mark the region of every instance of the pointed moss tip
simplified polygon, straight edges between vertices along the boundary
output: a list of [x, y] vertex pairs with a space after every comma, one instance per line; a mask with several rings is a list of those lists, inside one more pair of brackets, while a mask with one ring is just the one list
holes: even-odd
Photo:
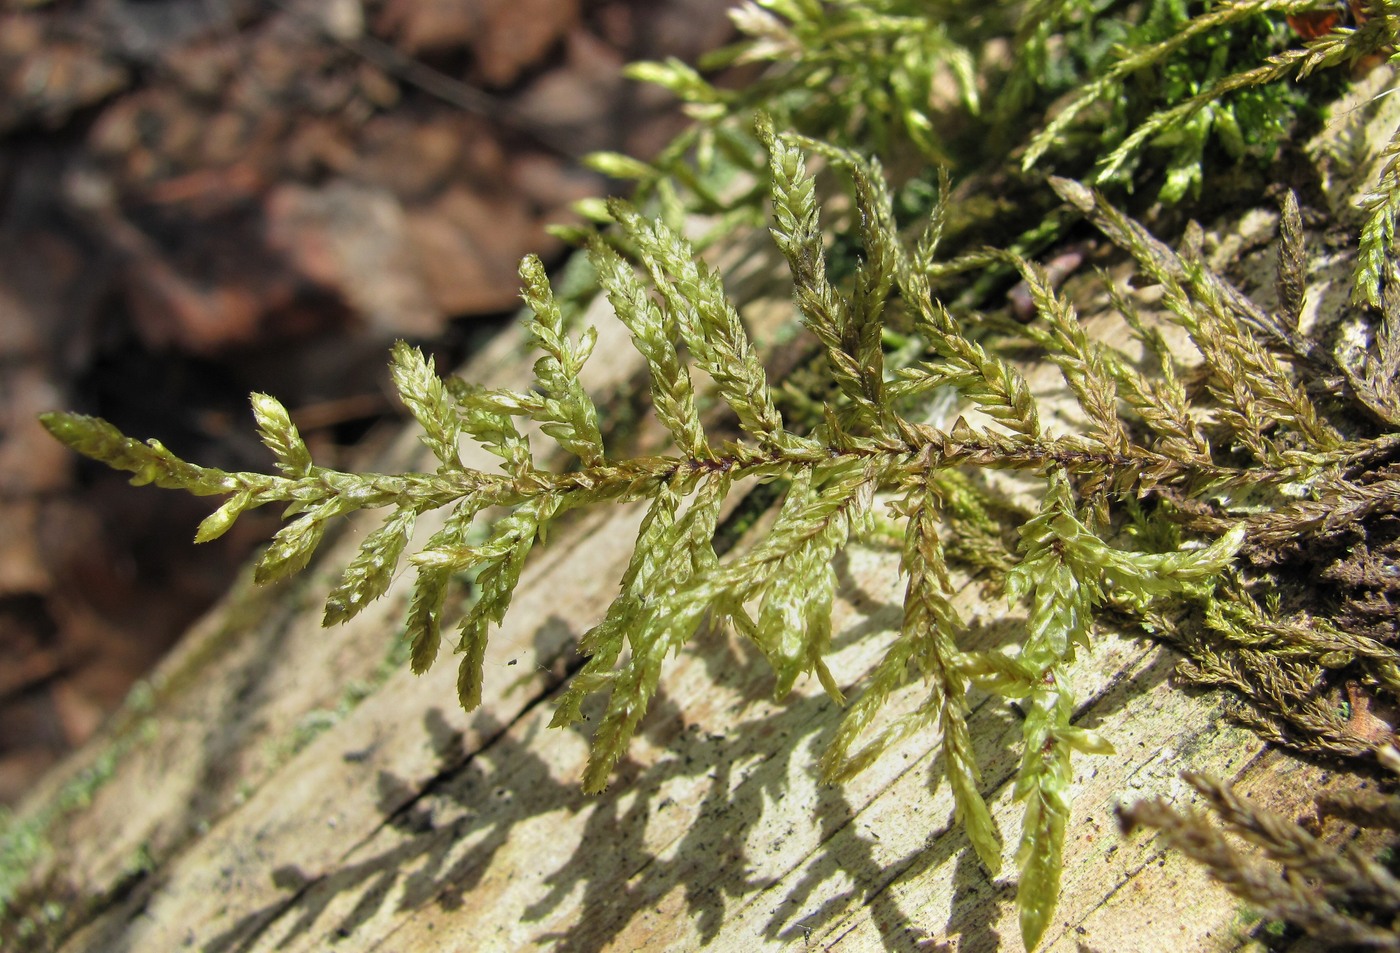
[[43, 427], [56, 438], [66, 443], [71, 443], [72, 438], [76, 436], [83, 421], [89, 419], [82, 415], [61, 411], [48, 411], [38, 415], [38, 419]]

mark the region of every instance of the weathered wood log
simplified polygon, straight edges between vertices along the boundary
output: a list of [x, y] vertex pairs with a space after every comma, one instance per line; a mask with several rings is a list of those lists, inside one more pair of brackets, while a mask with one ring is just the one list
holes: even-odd
[[[297, 581], [258, 591], [246, 578], [187, 638], [100, 738], [44, 783], [19, 812], [50, 844], [29, 872], [30, 900], [48, 900], [55, 946], [67, 951], [458, 950], [1020, 949], [1009, 875], [990, 880], [955, 824], [932, 738], [917, 737], [841, 788], [820, 787], [813, 765], [841, 716], [814, 684], [801, 684], [787, 701], [770, 701], [771, 675], [749, 647], [722, 633], [704, 633], [667, 669], [660, 694], [607, 793], [592, 798], [579, 793], [587, 737], [546, 727], [577, 636], [605, 611], [630, 552], [642, 511], [619, 506], [582, 517], [531, 562], [507, 620], [488, 647], [485, 701], [469, 715], [455, 705], [455, 666], [441, 663], [419, 678], [395, 659], [408, 579], [345, 627], [321, 629], [321, 601], [375, 517], [355, 519]], [[1224, 718], [1222, 696], [1171, 687], [1172, 656], [1144, 639], [1104, 632], [1075, 664], [1079, 722], [1112, 738], [1117, 756], [1079, 758], [1062, 896], [1044, 950], [1223, 950], [1241, 945], [1250, 914], [1202, 871], [1143, 836], [1120, 836], [1113, 807], [1153, 795], [1191, 802], [1179, 771], [1210, 771], [1285, 813], [1296, 813], [1323, 782], [1323, 769], [1271, 749]], [[841, 563], [833, 671], [848, 686], [873, 664], [899, 624], [902, 587], [896, 553], [856, 548]], [[1018, 830], [1020, 809], [1009, 797], [1019, 733], [1015, 708], [983, 701], [970, 721], [990, 803], [1004, 834]], [[593, 315], [602, 335], [588, 387], [602, 395], [636, 388], [643, 368], [604, 305]], [[1019, 619], [972, 580], [964, 582], [958, 601], [976, 649], [1016, 639]], [[1266, 206], [1217, 228], [1222, 257], [1253, 249], [1241, 268], [1272, 260], [1260, 237], [1272, 234], [1276, 213]], [[511, 329], [472, 363], [470, 378], [521, 385], [532, 361]], [[1389, 132], [1394, 115], [1341, 111], [1328, 137]], [[749, 318], [789, 317], [781, 282], [767, 296], [750, 294]], [[425, 466], [423, 451], [408, 433], [379, 466], [400, 469]], [[1368, 170], [1361, 167], [1337, 183], [1337, 209]], [[1032, 378], [1049, 395], [1056, 377]]]

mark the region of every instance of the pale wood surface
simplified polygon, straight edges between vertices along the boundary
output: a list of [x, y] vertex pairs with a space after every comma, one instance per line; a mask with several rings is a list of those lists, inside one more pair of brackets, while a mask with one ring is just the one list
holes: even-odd
[[[318, 625], [324, 595], [374, 519], [356, 519], [300, 580], [262, 592], [242, 581], [152, 677], [149, 706], [133, 708], [43, 786], [24, 808], [31, 815], [76, 774], [110, 756], [111, 774], [86, 807], [58, 820], [35, 880], [51, 875], [83, 925], [61, 948], [72, 953], [501, 950], [1017, 950], [1012, 857], [1021, 808], [1009, 800], [1018, 728], [1015, 709], [982, 698], [971, 719], [989, 798], [1007, 844], [1003, 877], [989, 880], [955, 827], [931, 738], [916, 739], [843, 788], [819, 787], [813, 766], [841, 711], [806, 682], [784, 704], [770, 701], [771, 677], [756, 653], [725, 635], [704, 634], [668, 668], [661, 691], [610, 791], [596, 798], [578, 793], [587, 735], [546, 728], [575, 638], [604, 612], [631, 549], [640, 509], [600, 510], [567, 528], [533, 559], [510, 614], [488, 650], [485, 702], [470, 716], [457, 709], [451, 657], [420, 678], [400, 668], [358, 705], [346, 705], [348, 686], [371, 679], [401, 626], [411, 573], [357, 620], [328, 632]], [[1190, 804], [1180, 770], [1211, 771], [1289, 812], [1319, 780], [1320, 770], [1271, 752], [1222, 717], [1220, 696], [1170, 688], [1171, 658], [1145, 641], [1106, 633], [1075, 665], [1080, 722], [1112, 738], [1117, 756], [1079, 758], [1063, 895], [1044, 949], [1056, 951], [1205, 951], [1237, 948], [1247, 924], [1238, 903], [1196, 869], [1142, 836], [1120, 837], [1112, 813], [1117, 803], [1160, 794]], [[902, 593], [895, 554], [855, 547], [841, 560], [834, 672], [848, 686], [875, 661], [898, 623]], [[958, 596], [974, 648], [1017, 639], [1018, 616], [972, 581]], [[591, 387], [599, 394], [637, 385], [639, 366], [621, 328], [604, 314]], [[530, 358], [510, 330], [467, 373], [495, 384], [528, 381]], [[381, 465], [422, 466], [422, 452], [408, 434]], [[781, 299], [749, 316], [788, 314]], [[1258, 233], [1272, 233], [1273, 219], [1263, 211]]]

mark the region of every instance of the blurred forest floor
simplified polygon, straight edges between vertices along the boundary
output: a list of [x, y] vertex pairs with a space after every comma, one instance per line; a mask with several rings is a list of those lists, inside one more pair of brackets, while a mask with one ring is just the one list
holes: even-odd
[[123, 475], [81, 462], [41, 431], [34, 415], [57, 407], [105, 416], [129, 433], [156, 437], [193, 461], [230, 469], [265, 469], [270, 463], [252, 428], [247, 392], [273, 392], [289, 406], [321, 463], [333, 465], [391, 428], [375, 426], [401, 414], [387, 383], [386, 349], [398, 337], [424, 344], [448, 367], [517, 307], [517, 263], [529, 251], [557, 261], [566, 251], [544, 228], [570, 219], [570, 202], [608, 191], [608, 182], [577, 163], [589, 150], [610, 149], [645, 156], [663, 145], [681, 121], [665, 94], [624, 81], [620, 68], [635, 59], [694, 58], [729, 38], [728, 0], [0, 0], [0, 803], [12, 803], [42, 771], [90, 734], [195, 617], [223, 592], [250, 550], [276, 528], [277, 513], [245, 519], [216, 546], [193, 547], [193, 529], [214, 503], [130, 487]]

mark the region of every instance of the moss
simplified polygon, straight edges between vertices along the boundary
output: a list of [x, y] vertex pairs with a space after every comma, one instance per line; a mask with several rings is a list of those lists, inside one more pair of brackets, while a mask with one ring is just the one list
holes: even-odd
[[[458, 698], [467, 710], [481, 703], [487, 637], [508, 611], [527, 558], [561, 517], [584, 508], [643, 500], [648, 508], [616, 601], [579, 643], [587, 660], [561, 696], [554, 726], [576, 723], [589, 696], [604, 699], [583, 787], [604, 788], [658, 689], [665, 663], [711, 620], [747, 637], [771, 665], [778, 697], [805, 675], [845, 700], [828, 667], [836, 557], [856, 540], [890, 537], [875, 508], [887, 505], [903, 532], [904, 615], [900, 634], [864, 681], [821, 765], [829, 781], [853, 776], [911, 732], [937, 732], [960, 823], [991, 873], [1001, 860], [966, 722], [971, 688], [1017, 701], [1024, 713], [1015, 797], [1023, 803], [1017, 898], [1026, 945], [1039, 942], [1057, 904], [1074, 755], [1110, 755], [1110, 740], [1075, 724], [1071, 664], [1104, 611], [1174, 642], [1188, 655], [1187, 676], [1235, 691], [1243, 718], [1268, 738], [1321, 752], [1368, 754], [1325, 693], [1344, 676], [1400, 692], [1400, 667], [1390, 644], [1276, 595], [1290, 586], [1287, 546], [1339, 545], [1342, 528], [1377, 535], [1400, 486], [1390, 462], [1400, 446], [1400, 316], [1393, 263], [1400, 157], [1393, 142], [1365, 204], [1352, 308], [1372, 333], [1366, 351], [1338, 357], [1300, 324], [1308, 263], [1297, 202], [1283, 200], [1278, 309], [1264, 310], [1203, 264], [1199, 230], [1186, 229], [1178, 252], [1134, 216], [1144, 191], [1167, 203], [1190, 201], [1220, 174], [1258, 181], [1336, 83], [1293, 84], [1393, 45], [1397, 11], [1378, 1], [1365, 25], [1302, 43], [1282, 24], [1280, 0], [1211, 5], [1162, 0], [1107, 9], [1075, 0], [985, 10], [901, 0], [767, 0], [736, 12], [745, 39], [709, 63], [767, 63], [759, 82], [728, 90], [681, 63], [639, 64], [632, 73], [672, 89], [698, 121], [652, 163], [601, 155], [596, 166], [639, 183], [636, 202], [593, 205], [587, 258], [556, 288], [533, 258], [520, 268], [536, 380], [521, 392], [440, 379], [431, 361], [403, 343], [391, 355], [395, 384], [434, 457], [433, 472], [362, 475], [319, 468], [278, 400], [254, 394], [254, 418], [279, 472], [234, 473], [198, 466], [92, 418], [51, 413], [44, 424], [72, 448], [158, 485], [227, 498], [198, 534], [212, 541], [250, 507], [286, 504], [289, 520], [253, 571], [260, 583], [298, 574], [344, 514], [378, 508], [386, 516], [332, 586], [324, 621], [343, 623], [385, 592], [403, 561], [417, 571], [403, 641], [392, 649], [420, 673], [439, 658], [456, 578], [469, 574], [475, 591], [457, 620]], [[813, 358], [777, 393], [722, 282], [681, 233], [697, 213], [716, 223], [702, 242], [766, 216]], [[1029, 260], [1071, 228], [1094, 229], [1161, 290], [1163, 318], [1194, 352], [1188, 365], [1118, 286], [1103, 287], [1133, 329], [1137, 354], [1095, 341], [1048, 271]], [[575, 320], [590, 293], [605, 293], [647, 367], [651, 408], [673, 443], [666, 453], [634, 455], [610, 440], [578, 375], [597, 338]], [[982, 572], [1027, 614], [1019, 645], [971, 652], [950, 595], [953, 566]], [[1015, 349], [1054, 370], [1077, 405], [1078, 431], [1054, 430]], [[276, 754], [289, 758], [374, 689], [349, 685], [337, 709], [311, 712]], [[1010, 329], [985, 312], [1015, 279], [1027, 292], [1034, 320]], [[1035, 491], [1028, 513], [999, 500], [975, 474], [1011, 470]], [[417, 553], [406, 551], [417, 518], [443, 508], [448, 519]], [[889, 718], [886, 703], [913, 681], [928, 693], [914, 713]], [[467, 468], [457, 451], [464, 437], [500, 458], [498, 470]], [[719, 516], [736, 483], [761, 484], [734, 516]], [[722, 441], [704, 424], [710, 407], [724, 410], [737, 428]], [[538, 459], [517, 420], [541, 430], [553, 455]], [[1346, 384], [1342, 401], [1315, 401], [1315, 380]], [[929, 420], [928, 409], [952, 394], [961, 417]]]

